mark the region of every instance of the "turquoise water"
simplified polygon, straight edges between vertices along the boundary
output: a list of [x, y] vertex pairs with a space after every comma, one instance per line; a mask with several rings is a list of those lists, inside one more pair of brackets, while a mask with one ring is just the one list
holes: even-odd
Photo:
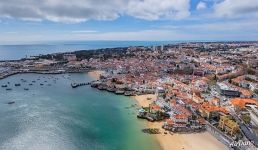
[[[0, 87], [0, 149], [3, 150], [137, 150], [156, 150], [160, 149], [153, 136], [142, 133], [141, 129], [145, 127], [144, 122], [136, 119], [136, 108], [125, 108], [136, 103], [133, 100], [123, 96], [119, 96], [106, 92], [99, 91], [86, 86], [75, 89], [70, 88], [70, 83], [74, 81], [86, 82], [92, 80], [87, 74], [57, 75], [47, 75], [23, 74], [12, 76], [6, 79], [0, 80], [0, 85], [10, 82], [11, 91], [6, 91], [5, 88]], [[14, 83], [21, 83], [21, 87], [15, 87]], [[27, 85], [34, 80], [37, 81], [31, 86]], [[11, 105], [5, 104], [10, 101], [16, 101]], [[21, 79], [24, 79], [28, 82], [21, 82]], [[26, 92], [24, 88], [30, 88]], [[58, 78], [55, 83], [55, 78]], [[45, 85], [40, 85], [41, 82]]]
[[41, 54], [47, 54], [59, 52], [69, 52], [79, 50], [87, 50], [103, 48], [125, 47], [132, 46], [149, 46], [167, 44], [169, 44], [178, 43], [174, 41], [69, 41], [71, 42], [67, 41], [65, 42], [49, 42], [46, 44], [32, 44], [12, 45], [0, 45], [0, 60], [12, 60], [24, 58], [27, 56], [35, 56]]

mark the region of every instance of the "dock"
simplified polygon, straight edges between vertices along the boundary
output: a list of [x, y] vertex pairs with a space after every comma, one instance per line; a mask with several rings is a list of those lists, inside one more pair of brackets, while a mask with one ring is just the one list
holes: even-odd
[[82, 86], [90, 85], [90, 82], [85, 82], [87, 83], [71, 83], [71, 87], [74, 88], [76, 88]]

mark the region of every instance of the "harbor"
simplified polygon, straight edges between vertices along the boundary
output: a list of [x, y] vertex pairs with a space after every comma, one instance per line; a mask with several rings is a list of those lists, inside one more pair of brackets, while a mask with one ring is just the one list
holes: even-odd
[[[82, 86], [73, 90], [71, 86], [71, 81], [80, 81], [86, 83], [95, 80], [86, 74], [73, 74], [42, 75], [34, 74], [19, 74], [0, 80], [0, 85], [10, 82], [11, 91], [6, 91], [5, 88], [0, 87], [0, 109], [1, 119], [0, 130], [1, 134], [0, 141], [0, 149], [11, 149], [19, 148], [24, 149], [37, 148], [44, 145], [44, 149], [61, 148], [64, 150], [80, 150], [86, 147], [93, 149], [98, 149], [100, 144], [107, 149], [112, 149], [112, 148], [129, 150], [133, 149], [152, 150], [161, 150], [159, 145], [151, 135], [142, 133], [142, 129], [146, 128], [145, 123], [139, 122], [135, 116], [136, 107], [131, 108], [136, 102], [131, 100], [130, 98], [105, 92], [101, 94], [96, 90], [88, 86]], [[24, 91], [24, 87], [33, 82], [28, 91]], [[21, 87], [15, 87], [14, 83], [21, 83]], [[92, 137], [96, 139], [97, 144], [91, 141]], [[113, 140], [121, 141], [118, 143], [112, 143]], [[21, 78], [27, 81], [28, 82], [21, 82]], [[46, 86], [49, 82], [53, 86]], [[33, 139], [25, 135], [32, 135]], [[6, 104], [9, 102], [16, 102], [12, 104]], [[11, 138], [13, 134], [17, 138]], [[21, 144], [16, 141], [23, 141]], [[41, 87], [40, 83], [45, 83]], [[47, 140], [47, 145], [44, 144]], [[53, 126], [46, 126], [48, 124]]]
[[[231, 42], [225, 44], [233, 49], [226, 52], [220, 45], [220, 43], [183, 43], [175, 45], [166, 45], [147, 47], [133, 47], [119, 48], [91, 51], [78, 51], [70, 53], [65, 53], [46, 55], [42, 55], [32, 59], [28, 59], [24, 61], [12, 61], [0, 62], [1, 70], [0, 75], [9, 77], [1, 80], [6, 80], [17, 75], [22, 76], [32, 73], [40, 77], [31, 79], [22, 78], [14, 82], [8, 81], [1, 84], [6, 93], [10, 94], [16, 91], [27, 91], [23, 93], [33, 93], [36, 88], [45, 89], [55, 88], [59, 84], [60, 80], [64, 80], [63, 86], [70, 89], [69, 93], [81, 91], [83, 93], [85, 89], [90, 89], [103, 95], [110, 94], [114, 96], [132, 99], [143, 96], [145, 98], [140, 101], [148, 105], [141, 105], [138, 99], [139, 104], [138, 108], [133, 107], [127, 108], [136, 110], [133, 115], [137, 120], [148, 123], [148, 129], [140, 131], [156, 135], [164, 150], [170, 148], [166, 146], [172, 141], [163, 142], [161, 136], [169, 136], [164, 139], [171, 139], [175, 135], [186, 135], [195, 139], [206, 137], [213, 142], [213, 149], [219, 149], [238, 148], [237, 141], [247, 141], [249, 147], [257, 147], [257, 133], [254, 133], [257, 120], [257, 73], [255, 64], [250, 65], [249, 62], [240, 66], [236, 65], [244, 57], [246, 53], [254, 53], [258, 50], [252, 48], [252, 43], [246, 43], [244, 42], [236, 44]], [[80, 78], [74, 78], [74, 76], [85, 75], [94, 76], [91, 81], [85, 81]], [[230, 61], [227, 59], [239, 49], [239, 48], [243, 49], [237, 58]], [[178, 149], [191, 148], [185, 145]], [[204, 50], [210, 53], [203, 52], [203, 45], [207, 46]], [[14, 106], [19, 103], [15, 101], [16, 102], [9, 106]], [[199, 147], [192, 143], [192, 147]], [[186, 141], [183, 143], [191, 143], [191, 141]], [[199, 57], [195, 54], [199, 54], [203, 57]], [[219, 62], [224, 61], [223, 66]], [[211, 56], [217, 59], [210, 59]], [[197, 135], [192, 137], [191, 134]], [[48, 76], [52, 76], [51, 80]]]

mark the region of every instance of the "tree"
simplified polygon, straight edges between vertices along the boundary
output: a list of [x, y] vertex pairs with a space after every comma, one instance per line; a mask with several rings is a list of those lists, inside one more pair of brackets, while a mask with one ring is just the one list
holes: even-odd
[[250, 124], [251, 120], [250, 116], [246, 114], [241, 116], [242, 120], [247, 124]]

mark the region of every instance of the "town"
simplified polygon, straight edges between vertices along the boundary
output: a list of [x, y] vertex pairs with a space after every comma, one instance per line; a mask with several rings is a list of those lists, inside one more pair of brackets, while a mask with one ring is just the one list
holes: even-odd
[[[20, 60], [0, 61], [0, 79], [19, 73], [41, 73], [46, 74], [75, 73], [86, 72], [90, 70], [100, 70], [104, 71], [99, 80], [94, 81], [90, 83], [71, 84], [74, 88], [78, 86], [91, 84], [92, 87], [122, 95], [129, 96], [151, 94], [155, 94], [156, 99], [147, 107], [141, 107], [137, 115], [138, 118], [142, 118], [152, 122], [158, 121], [163, 123], [162, 128], [170, 132], [183, 133], [188, 133], [208, 131], [224, 144], [229, 147], [236, 149], [253, 149], [258, 147], [258, 42], [192, 42], [167, 45], [153, 46], [142, 46], [115, 48], [52, 54], [29, 57]], [[235, 147], [230, 143], [241, 140], [244, 141], [251, 141], [249, 145], [244, 145], [240, 147]], [[2, 85], [3, 88], [8, 88], [7, 85]]]

